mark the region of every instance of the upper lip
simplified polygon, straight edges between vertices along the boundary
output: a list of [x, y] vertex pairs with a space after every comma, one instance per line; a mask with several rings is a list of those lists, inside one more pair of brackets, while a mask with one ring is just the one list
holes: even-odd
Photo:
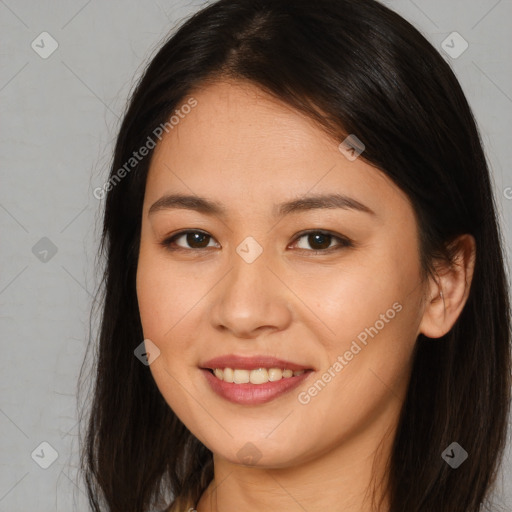
[[308, 370], [312, 369], [311, 367], [272, 357], [261, 355], [257, 355], [249, 357], [234, 355], [223, 355], [206, 361], [200, 364], [201, 368], [214, 369], [220, 369], [227, 368], [251, 370], [261, 368], [274, 368], [289, 369], [294, 371], [299, 370]]

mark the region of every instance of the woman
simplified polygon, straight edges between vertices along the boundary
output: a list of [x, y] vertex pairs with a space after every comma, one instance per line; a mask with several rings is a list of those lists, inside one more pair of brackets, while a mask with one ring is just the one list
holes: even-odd
[[99, 193], [106, 196], [102, 250], [106, 258], [104, 297], [95, 389], [82, 459], [92, 509], [96, 511], [145, 511], [318, 510], [418, 512], [476, 512], [486, 504], [499, 467], [505, 442], [510, 394], [510, 317], [502, 246], [488, 170], [474, 118], [454, 74], [434, 48], [405, 20], [376, 1], [332, 0], [220, 0], [194, 15], [169, 39], [152, 60], [134, 92], [119, 133], [110, 178]]

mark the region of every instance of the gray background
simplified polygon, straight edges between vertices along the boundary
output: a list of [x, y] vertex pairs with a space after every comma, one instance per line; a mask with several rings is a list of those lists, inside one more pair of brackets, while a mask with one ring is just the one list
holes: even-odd
[[[76, 383], [85, 351], [93, 293], [98, 281], [94, 264], [98, 240], [102, 204], [91, 192], [106, 181], [114, 141], [129, 92], [149, 58], [172, 29], [205, 2], [147, 0], [139, 2], [86, 0], [56, 1], [0, 0], [0, 138], [2, 159], [0, 199], [1, 251], [0, 280], [1, 369], [0, 438], [0, 512], [87, 510], [83, 485], [76, 477], [78, 446]], [[512, 180], [511, 167], [512, 75], [511, 0], [432, 1], [392, 0], [385, 2], [420, 29], [452, 65], [474, 110], [490, 162], [508, 255], [511, 247]], [[509, 444], [495, 502], [512, 511], [512, 457]], [[467, 50], [455, 59], [444, 53], [440, 45], [455, 30], [470, 44]], [[40, 52], [51, 50], [51, 41], [40, 33], [47, 32], [59, 43], [55, 52], [43, 59], [30, 45], [34, 40]], [[47, 442], [59, 453], [57, 459], [45, 470], [38, 464], [51, 462], [51, 450], [40, 443]], [[447, 39], [454, 52], [461, 49], [458, 40]]]

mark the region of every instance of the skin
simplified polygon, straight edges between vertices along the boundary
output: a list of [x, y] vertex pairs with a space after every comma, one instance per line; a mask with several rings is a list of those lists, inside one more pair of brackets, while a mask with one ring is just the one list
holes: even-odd
[[[152, 159], [145, 192], [137, 282], [138, 301], [144, 333], [161, 351], [149, 368], [165, 400], [190, 431], [213, 452], [215, 477], [197, 505], [197, 512], [236, 510], [267, 511], [370, 511], [371, 495], [388, 503], [378, 484], [386, 481], [385, 465], [410, 377], [412, 351], [419, 332], [435, 339], [449, 331], [460, 313], [468, 296], [474, 263], [474, 239], [468, 235], [459, 238], [459, 266], [438, 265], [438, 279], [421, 280], [417, 223], [408, 197], [381, 172], [359, 158], [351, 162], [338, 148], [338, 144], [312, 121], [248, 83], [226, 81], [208, 85], [192, 92], [199, 104], [158, 143]], [[250, 406], [230, 403], [213, 392], [199, 368], [200, 362], [224, 354], [250, 355], [264, 354], [306, 365], [316, 370], [298, 388], [264, 404]], [[298, 394], [309, 389], [348, 349], [361, 332], [373, 325], [397, 302], [402, 308], [352, 359], [308, 404], [299, 403]], [[372, 209], [374, 215], [351, 209], [315, 209], [290, 214], [279, 219], [272, 217], [273, 205], [307, 195], [335, 192], [349, 196]], [[148, 215], [150, 206], [166, 193], [195, 194], [221, 203], [228, 209], [225, 218], [184, 209], [163, 209]], [[184, 229], [205, 231], [211, 237], [195, 243], [183, 235], [173, 242], [183, 250], [171, 252], [159, 242]], [[264, 250], [250, 265], [235, 250], [250, 235]], [[254, 466], [244, 465], [236, 453], [250, 441], [261, 456]], [[335, 237], [318, 241], [296, 233], [306, 230], [329, 230]], [[355, 245], [344, 248], [335, 236], [348, 237]], [[313, 254], [324, 247], [339, 247], [338, 251]], [[375, 488], [371, 487], [372, 470], [376, 473]]]

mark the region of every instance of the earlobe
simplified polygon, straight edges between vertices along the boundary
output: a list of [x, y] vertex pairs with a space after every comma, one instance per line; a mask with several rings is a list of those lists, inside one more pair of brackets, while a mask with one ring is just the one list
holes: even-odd
[[468, 234], [464, 234], [459, 237], [451, 244], [453, 256], [453, 263], [443, 262], [436, 265], [436, 278], [430, 277], [424, 312], [418, 332], [430, 338], [439, 338], [448, 333], [461, 313], [469, 295], [474, 269], [476, 257], [476, 245], [474, 237]]

